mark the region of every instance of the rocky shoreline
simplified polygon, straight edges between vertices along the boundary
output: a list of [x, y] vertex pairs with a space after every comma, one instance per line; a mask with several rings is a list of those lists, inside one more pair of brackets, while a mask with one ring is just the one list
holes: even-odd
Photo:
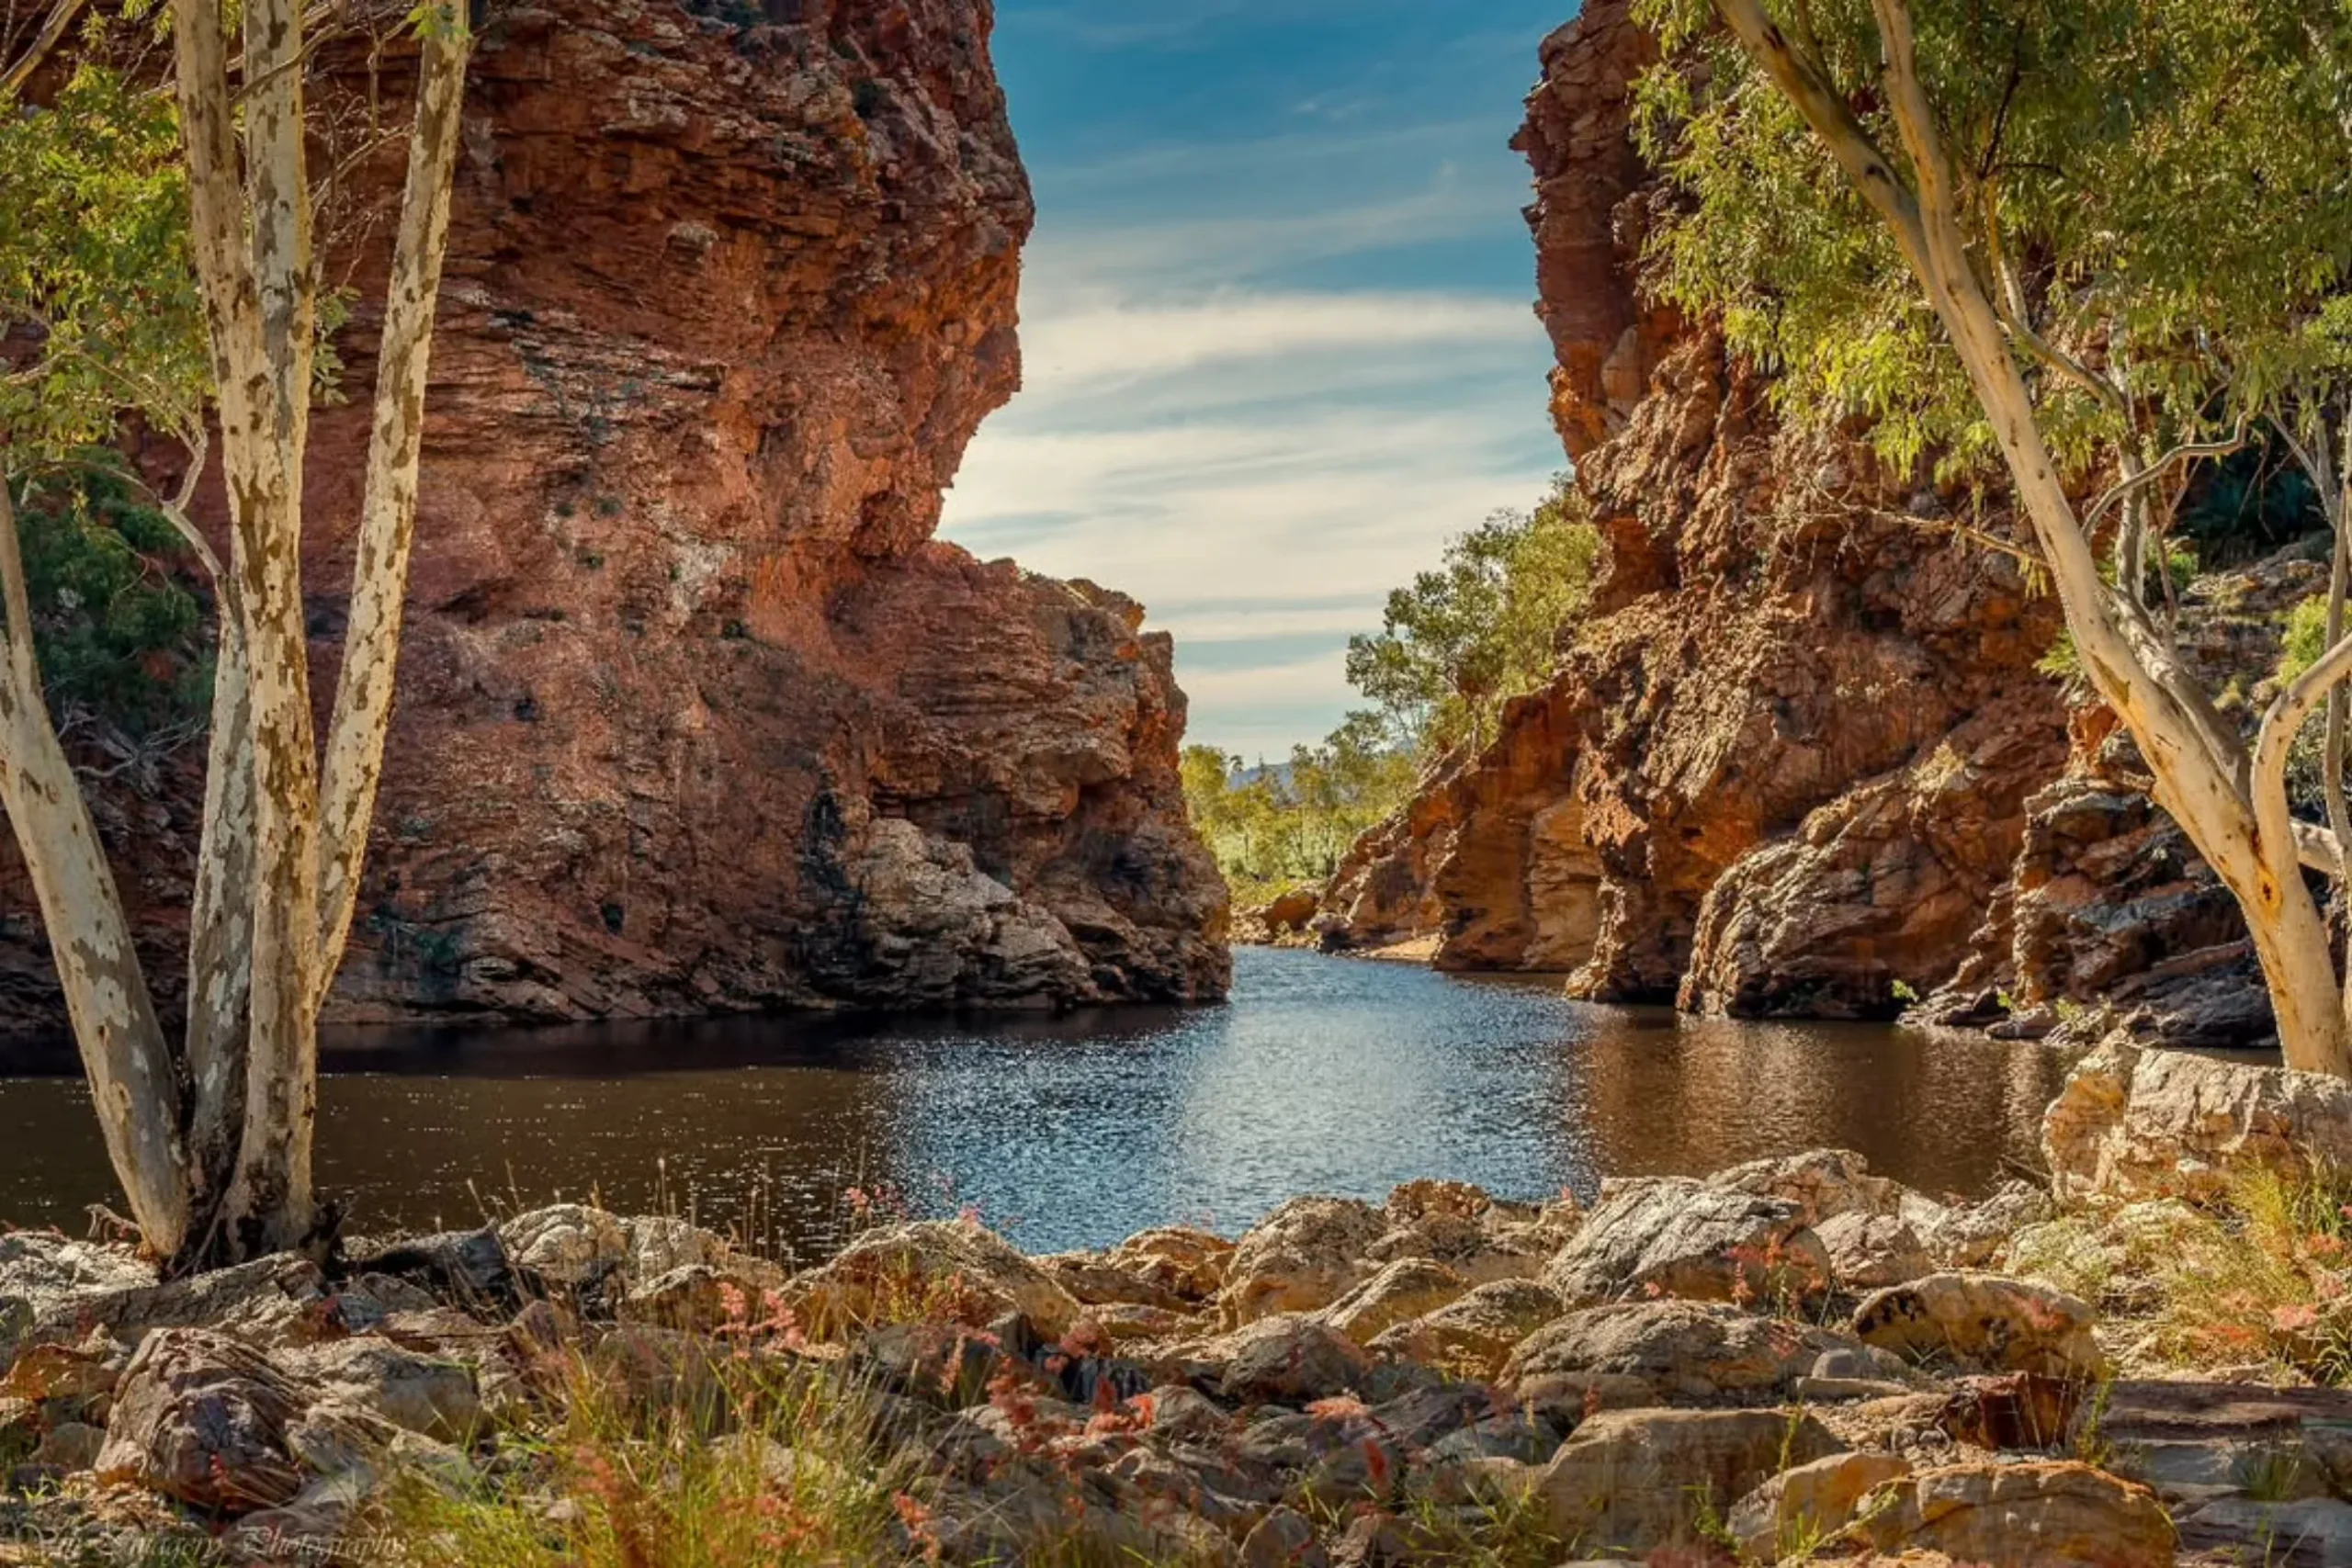
[[1294, 1198], [1238, 1238], [1163, 1226], [1102, 1250], [1026, 1257], [969, 1217], [874, 1225], [823, 1265], [793, 1274], [683, 1220], [559, 1204], [470, 1232], [349, 1245], [327, 1265], [291, 1255], [169, 1282], [125, 1248], [36, 1231], [0, 1234], [0, 1450], [10, 1465], [0, 1525], [6, 1562], [120, 1561], [134, 1542], [184, 1541], [191, 1563], [368, 1551], [420, 1562], [477, 1561], [469, 1530], [513, 1525], [532, 1551], [497, 1562], [602, 1562], [624, 1509], [613, 1479], [646, 1444], [667, 1455], [631, 1507], [677, 1507], [709, 1467], [739, 1463], [737, 1507], [800, 1521], [744, 1562], [1313, 1563], [1843, 1561], [2056, 1565], [2342, 1562], [2352, 1544], [2352, 1393], [2326, 1387], [2352, 1331], [2352, 1256], [2326, 1214], [2305, 1216], [2314, 1306], [2262, 1316], [2233, 1362], [2221, 1316], [2182, 1320], [2175, 1266], [2254, 1234], [2244, 1182], [2310, 1179], [2314, 1160], [2352, 1168], [2352, 1085], [2138, 1048], [2119, 1036], [2082, 1064], [2045, 1123], [2050, 1178], [1961, 1201], [1910, 1190], [1835, 1149], [1753, 1163], [1707, 1177], [1611, 1180], [1592, 1203], [1510, 1201], [1453, 1181], [1412, 1181], [1385, 1199]]

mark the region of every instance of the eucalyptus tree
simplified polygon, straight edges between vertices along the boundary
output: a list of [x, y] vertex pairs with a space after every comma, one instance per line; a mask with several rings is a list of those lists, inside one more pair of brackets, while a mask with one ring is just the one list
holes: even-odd
[[[321, 352], [322, 259], [315, 251], [305, 90], [311, 45], [300, 0], [169, 0], [173, 91], [153, 94], [85, 59], [53, 102], [6, 115], [0, 161], [0, 328], [31, 344], [0, 393], [0, 602], [7, 649], [0, 678], [0, 799], [28, 864], [112, 1163], [146, 1246], [184, 1265], [300, 1245], [314, 1230], [311, 1164], [318, 1017], [347, 939], [386, 738], [413, 522], [426, 374], [471, 36], [462, 15], [431, 4], [412, 14], [422, 60], [383, 317], [349, 624], [323, 758], [314, 731], [300, 564], [305, 447]], [[190, 914], [188, 1016], [176, 1042], [158, 1020], [112, 873], [43, 695], [11, 492], [20, 477], [106, 446], [129, 413], [189, 449], [186, 483], [159, 503], [212, 580], [219, 611], [203, 826]], [[216, 434], [230, 523], [225, 561], [188, 515]], [[55, 47], [78, 4], [58, 0], [36, 47]]]
[[1667, 52], [1640, 87], [1644, 148], [1675, 188], [1649, 239], [1650, 287], [1721, 321], [1731, 345], [1777, 372], [1783, 414], [1832, 426], [1867, 420], [1878, 454], [1900, 475], [1932, 458], [1946, 477], [1998, 472], [2031, 530], [2030, 560], [2054, 588], [2083, 672], [2138, 742], [2160, 804], [2180, 825], [2243, 907], [2290, 1066], [2341, 1074], [2352, 1069], [2346, 1010], [2322, 909], [2303, 870], [2345, 878], [2347, 828], [2338, 786], [2329, 828], [2294, 818], [2285, 783], [2295, 735], [2352, 671], [2339, 557], [2332, 644], [2271, 699], [2250, 749], [2181, 656], [2149, 572], [2170, 500], [2198, 460], [2230, 451], [2264, 425], [2287, 434], [2323, 473], [2336, 464], [2345, 383], [2334, 305], [2352, 254], [2352, 13], [2300, 0], [1636, 0]]
[[1346, 676], [1385, 716], [1394, 735], [1408, 750], [1442, 752], [1466, 743], [1474, 752], [1487, 743], [1504, 701], [1543, 684], [1557, 664], [1555, 643], [1563, 629], [1580, 617], [1589, 601], [1599, 541], [1581, 494], [1564, 473], [1532, 513], [1505, 509], [1446, 544], [1441, 569], [1419, 573], [1409, 586], [1392, 591], [1385, 603], [1383, 631], [1351, 637], [1346, 655]]

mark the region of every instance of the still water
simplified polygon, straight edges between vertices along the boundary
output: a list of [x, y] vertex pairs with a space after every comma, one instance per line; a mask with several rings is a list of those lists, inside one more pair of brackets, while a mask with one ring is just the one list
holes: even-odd
[[[2038, 1119], [2067, 1065], [2045, 1047], [1924, 1035], [1876, 1025], [1747, 1023], [1575, 1004], [1546, 982], [1444, 976], [1412, 966], [1244, 948], [1229, 1005], [1007, 1020], [767, 1019], [517, 1032], [368, 1032], [329, 1041], [318, 1140], [321, 1187], [346, 1196], [352, 1231], [467, 1224], [514, 1205], [593, 1196], [623, 1212], [671, 1208], [808, 1258], [839, 1239], [845, 1189], [890, 1188], [910, 1212], [948, 1214], [967, 1208], [1030, 1250], [1106, 1244], [1152, 1224], [1186, 1221], [1238, 1231], [1285, 1197], [1308, 1190], [1378, 1198], [1395, 1182], [1422, 1175], [1464, 1179], [1518, 1198], [1593, 1190], [1603, 1174], [1702, 1173], [1745, 1159], [1831, 1144], [1861, 1150], [1874, 1168], [1936, 1193], [1980, 1191], [2033, 1153]], [[85, 1229], [85, 1205], [113, 1193], [86, 1095], [67, 1055], [12, 1059], [0, 1081], [0, 1222]]]

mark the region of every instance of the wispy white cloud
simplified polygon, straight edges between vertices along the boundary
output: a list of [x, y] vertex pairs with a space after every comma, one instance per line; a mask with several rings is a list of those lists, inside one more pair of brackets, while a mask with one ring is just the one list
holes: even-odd
[[1467, 227], [1507, 209], [1519, 193], [1492, 182], [1472, 183], [1442, 170], [1424, 186], [1340, 209], [1064, 228], [1048, 220], [1042, 225], [1028, 262], [1036, 292], [1092, 291], [1114, 285], [1125, 291], [1202, 288], [1241, 283], [1310, 264], [1458, 239]]
[[[1041, 222], [1023, 262], [1024, 392], [982, 428], [948, 499], [946, 536], [987, 557], [1008, 553], [1036, 570], [1096, 579], [1136, 596], [1177, 639], [1179, 676], [1192, 699], [1192, 737], [1250, 755], [1278, 755], [1329, 730], [1356, 700], [1343, 679], [1347, 636], [1377, 627], [1386, 592], [1433, 563], [1444, 540], [1501, 506], [1531, 504], [1562, 459], [1545, 417], [1549, 347], [1531, 309], [1532, 261], [1517, 211], [1528, 196], [1524, 167], [1502, 147], [1539, 28], [1520, 24], [1524, 38], [1442, 49], [1442, 89], [1406, 107], [1388, 79], [1416, 80], [1413, 60], [1358, 57], [1329, 73], [1308, 68], [1253, 121], [1200, 119], [1204, 135], [1133, 137], [1098, 151], [1064, 139], [1033, 161]], [[1309, 21], [1338, 0], [1174, 0], [1148, 18], [1075, 0], [1007, 14], [1126, 60], [1247, 31], [1276, 10]]]
[[[1442, 540], [1500, 506], [1530, 503], [1559, 459], [1539, 421], [1544, 400], [1542, 335], [1523, 304], [1419, 294], [1226, 294], [1196, 302], [1091, 303], [1029, 327], [1029, 392], [993, 420], [971, 450], [950, 498], [950, 536], [984, 555], [1011, 554], [1036, 570], [1092, 577], [1138, 595], [1175, 636], [1196, 738], [1251, 753], [1322, 734], [1351, 701], [1339, 652], [1349, 632], [1375, 628], [1385, 592], [1431, 563]], [[1209, 655], [1205, 644], [1243, 640], [1271, 649], [1310, 637], [1329, 649], [1309, 660], [1237, 668]]]

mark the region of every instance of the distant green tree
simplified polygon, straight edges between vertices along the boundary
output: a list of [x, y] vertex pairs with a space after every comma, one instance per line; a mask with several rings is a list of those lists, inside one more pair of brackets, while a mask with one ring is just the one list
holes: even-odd
[[1503, 510], [1447, 545], [1442, 565], [1388, 595], [1382, 633], [1351, 638], [1345, 666], [1350, 682], [1377, 705], [1394, 738], [1413, 752], [1441, 752], [1465, 744], [1476, 750], [1491, 738], [1501, 704], [1543, 683], [1555, 669], [1558, 633], [1587, 605], [1599, 538], [1571, 480], [1564, 474], [1532, 513]]
[[1319, 745], [1295, 747], [1286, 766], [1247, 766], [1239, 757], [1201, 744], [1186, 748], [1180, 763], [1191, 817], [1238, 898], [1259, 903], [1285, 887], [1324, 880], [1360, 835], [1392, 814], [1411, 794], [1417, 773], [1413, 758], [1394, 746], [1379, 714], [1354, 712]]

